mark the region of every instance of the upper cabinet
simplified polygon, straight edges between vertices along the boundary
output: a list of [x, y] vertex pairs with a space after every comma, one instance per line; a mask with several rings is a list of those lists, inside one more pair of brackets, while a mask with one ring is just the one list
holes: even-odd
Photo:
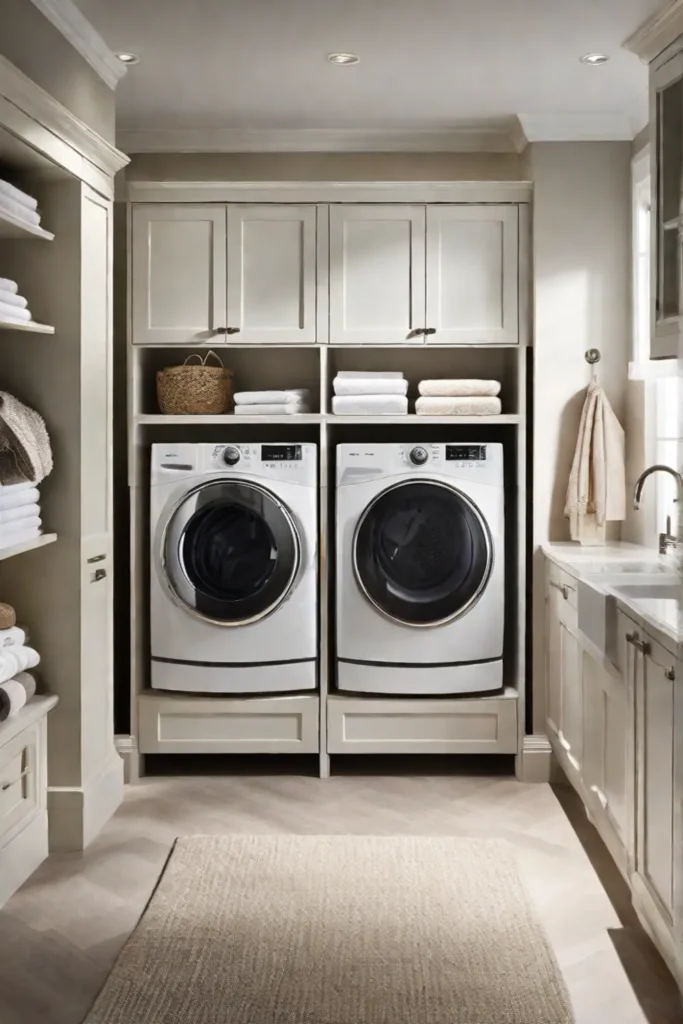
[[228, 206], [227, 317], [228, 334], [239, 334], [239, 342], [293, 344], [316, 343], [316, 206], [260, 205], [232, 205]]
[[651, 86], [651, 123], [654, 127], [653, 150], [653, 253], [653, 333], [651, 346], [653, 358], [676, 358], [679, 354], [679, 338], [682, 332], [683, 312], [683, 51], [653, 67]]
[[329, 315], [330, 319], [330, 343], [335, 344], [396, 345], [413, 340], [423, 340], [425, 323], [425, 207], [405, 205], [339, 205], [330, 207], [329, 273], [330, 287]]
[[150, 204], [133, 206], [132, 217], [132, 341], [137, 344], [195, 344], [211, 339], [226, 323], [226, 250], [227, 214], [225, 206], [206, 204]]
[[515, 205], [434, 205], [427, 209], [426, 324], [426, 340], [431, 343], [453, 344], [513, 344], [518, 342], [518, 211]]

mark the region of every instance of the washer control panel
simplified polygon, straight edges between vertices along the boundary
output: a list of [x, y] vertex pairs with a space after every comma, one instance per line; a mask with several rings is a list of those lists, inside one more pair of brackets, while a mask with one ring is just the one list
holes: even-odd
[[415, 465], [424, 465], [429, 459], [429, 453], [423, 446], [416, 446], [409, 451], [409, 460]]
[[234, 466], [240, 461], [241, 455], [239, 449], [234, 446], [228, 446], [223, 449], [222, 456], [223, 462], [228, 466]]

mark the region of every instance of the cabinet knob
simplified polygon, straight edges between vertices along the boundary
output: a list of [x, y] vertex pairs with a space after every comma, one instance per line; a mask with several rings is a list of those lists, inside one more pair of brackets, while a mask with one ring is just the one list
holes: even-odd
[[673, 666], [664, 671], [665, 676], [668, 680], [673, 681], [675, 680], [675, 670]]
[[99, 568], [90, 574], [90, 582], [93, 583], [100, 581], [106, 578], [107, 574], [107, 570], [103, 568]]
[[627, 633], [626, 638], [627, 642], [644, 655], [649, 655], [651, 651], [651, 644], [648, 642], [640, 639], [637, 633]]

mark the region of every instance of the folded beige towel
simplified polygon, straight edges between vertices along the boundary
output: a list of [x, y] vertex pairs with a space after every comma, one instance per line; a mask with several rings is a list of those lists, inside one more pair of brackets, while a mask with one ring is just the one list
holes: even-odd
[[579, 539], [586, 528], [603, 527], [606, 521], [623, 521], [626, 513], [625, 456], [625, 435], [603, 389], [597, 382], [593, 382], [588, 389], [580, 420], [577, 442], [569, 479], [564, 516], [570, 519], [570, 533], [573, 540]]
[[500, 398], [480, 396], [462, 397], [456, 396], [452, 397], [421, 397], [417, 399], [415, 404], [416, 414], [424, 416], [494, 416], [500, 414], [502, 406]]
[[491, 380], [467, 379], [443, 379], [441, 380], [425, 380], [419, 383], [418, 390], [421, 396], [467, 397], [472, 396], [498, 396], [502, 387], [499, 381]]

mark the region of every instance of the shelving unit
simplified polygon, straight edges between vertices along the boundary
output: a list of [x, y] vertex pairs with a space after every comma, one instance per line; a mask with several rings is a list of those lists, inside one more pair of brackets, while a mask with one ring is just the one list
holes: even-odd
[[6, 211], [0, 209], [0, 239], [5, 239], [9, 238], [16, 239], [40, 239], [46, 241], [53, 241], [55, 236], [51, 232], [47, 231], [39, 226], [29, 224]]
[[11, 331], [28, 332], [49, 335], [53, 335], [56, 329], [52, 326], [34, 322], [19, 323], [0, 320], [0, 329]]
[[57, 541], [58, 537], [56, 533], [48, 533], [19, 544], [2, 547], [0, 547], [0, 560], [7, 559], [45, 546], [53, 543]]
[[[280, 279], [259, 279], [257, 251], [241, 257], [241, 267], [258, 278], [246, 284], [228, 265], [241, 237], [243, 246], [252, 244], [244, 226], [252, 215], [262, 219], [252, 245], [263, 246], [271, 225], [286, 222], [282, 209], [293, 200], [274, 184], [246, 186], [213, 186], [210, 203], [201, 201], [191, 183], [159, 187], [129, 187], [128, 333], [130, 534], [131, 540], [131, 741], [133, 771], [145, 765], [134, 754], [248, 750], [249, 743], [236, 744], [224, 716], [238, 712], [288, 716], [292, 697], [237, 698], [228, 694], [206, 698], [149, 689], [149, 446], [166, 441], [222, 443], [296, 441], [317, 443], [319, 456], [320, 665], [318, 694], [304, 699], [318, 703], [320, 776], [330, 774], [330, 756], [369, 751], [521, 754], [525, 729], [526, 660], [527, 384], [529, 377], [529, 185], [479, 184], [473, 201], [472, 183], [439, 184], [435, 202], [432, 186], [412, 185], [376, 185], [323, 186], [301, 184], [291, 219], [307, 223], [301, 234], [291, 231], [286, 240], [310, 236], [313, 220], [305, 205], [316, 210], [315, 266], [311, 267], [311, 248], [302, 243], [299, 283], [291, 266], [297, 253], [288, 251]], [[370, 698], [335, 691], [334, 578], [336, 445], [346, 441], [407, 442], [416, 436], [427, 441], [503, 442], [505, 450], [507, 612], [504, 692], [484, 698]], [[334, 376], [341, 370], [400, 370], [408, 381], [409, 408], [413, 410], [421, 379], [481, 378], [501, 381], [501, 416], [338, 416], [331, 412]], [[170, 416], [159, 413], [155, 384], [156, 372], [212, 348], [234, 373], [234, 391], [309, 388], [312, 413], [292, 416]], [[444, 279], [455, 270], [448, 264], [432, 277], [437, 260], [470, 260], [472, 239], [482, 245], [473, 289], [456, 288], [461, 305], [473, 300], [460, 322]], [[339, 268], [353, 260], [353, 239], [358, 223], [363, 272], [352, 276], [355, 298], [341, 285]], [[177, 302], [166, 282], [186, 279], [182, 263], [190, 259], [197, 291]], [[368, 746], [344, 740], [346, 725], [361, 716], [363, 736], [380, 721], [377, 740]], [[414, 338], [416, 312], [441, 317], [442, 335]], [[277, 284], [262, 343], [248, 317], [258, 323], [269, 288]], [[192, 716], [210, 714], [213, 707], [217, 717], [205, 742]], [[426, 241], [432, 257], [426, 261], [419, 231], [445, 232], [446, 244]], [[304, 297], [310, 294], [310, 274], [315, 282], [315, 324]], [[472, 324], [481, 313], [491, 321], [490, 338]], [[357, 204], [349, 218], [333, 212], [336, 203]], [[451, 739], [443, 741], [440, 713], [453, 725]], [[378, 265], [368, 254], [377, 222]], [[385, 241], [400, 248], [383, 265]], [[172, 722], [182, 723], [183, 739], [171, 740]], [[379, 278], [379, 291], [365, 284], [371, 271]], [[297, 323], [310, 341], [295, 337]], [[332, 237], [340, 221], [350, 226]], [[231, 239], [231, 225], [240, 223], [240, 231]], [[364, 316], [370, 326], [362, 344]], [[469, 221], [465, 204], [476, 206]], [[440, 203], [458, 205], [450, 214]], [[228, 323], [233, 334], [213, 325]], [[396, 743], [387, 742], [395, 725]], [[387, 279], [400, 266], [396, 282]], [[379, 207], [393, 203], [393, 214]]]

